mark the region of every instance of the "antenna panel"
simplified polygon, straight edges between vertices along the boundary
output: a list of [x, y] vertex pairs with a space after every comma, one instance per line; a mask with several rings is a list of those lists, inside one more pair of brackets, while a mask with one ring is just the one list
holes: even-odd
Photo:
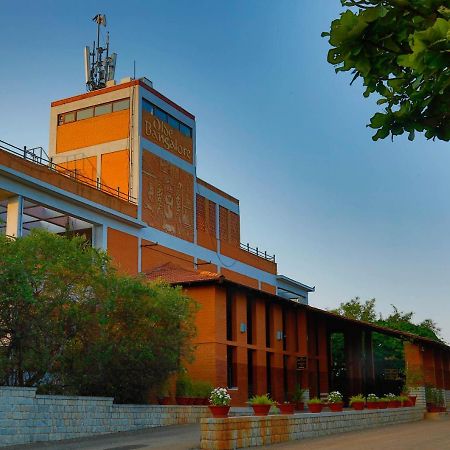
[[115, 53], [114, 52], [111, 56], [110, 61], [108, 65], [108, 73], [107, 80], [110, 81], [110, 80], [114, 80], [117, 57], [117, 54]]
[[90, 49], [87, 45], [84, 49], [84, 59], [85, 79], [85, 83], [87, 84], [91, 82], [90, 61]]

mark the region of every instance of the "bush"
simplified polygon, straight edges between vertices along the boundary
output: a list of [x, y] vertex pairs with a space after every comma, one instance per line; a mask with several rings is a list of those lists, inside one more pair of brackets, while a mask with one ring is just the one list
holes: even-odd
[[193, 383], [191, 379], [185, 374], [181, 374], [177, 379], [176, 384], [176, 397], [188, 397], [192, 396], [193, 392]]
[[248, 402], [251, 405], [275, 405], [276, 403], [275, 401], [271, 399], [269, 394], [265, 394], [261, 395], [256, 395], [250, 398]]
[[106, 253], [95, 249], [82, 237], [67, 238], [42, 231], [33, 231], [29, 236], [13, 240], [0, 235], [0, 321], [3, 325], [0, 330], [0, 378], [6, 386], [37, 386], [49, 392], [115, 397], [117, 402], [145, 403], [150, 388], [159, 389], [170, 375], [180, 370], [180, 360], [192, 360], [193, 350], [191, 342], [195, 334], [194, 317], [197, 306], [192, 300], [183, 294], [180, 288], [173, 288], [163, 283], [148, 283], [144, 278], [119, 275], [113, 267]]
[[366, 399], [365, 398], [362, 394], [359, 394], [355, 396], [351, 396], [349, 404], [352, 405], [354, 403], [365, 402]]
[[296, 384], [294, 391], [291, 397], [292, 401], [295, 402], [302, 402], [304, 398], [304, 396], [307, 390], [306, 389], [302, 389], [300, 385], [298, 384]]
[[314, 397], [308, 400], [308, 404], [320, 404], [322, 403], [321, 399], [317, 398], [318, 397]]

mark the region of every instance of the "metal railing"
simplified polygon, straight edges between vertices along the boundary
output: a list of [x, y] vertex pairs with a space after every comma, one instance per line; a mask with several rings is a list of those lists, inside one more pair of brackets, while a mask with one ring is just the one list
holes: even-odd
[[120, 188], [114, 188], [105, 184], [98, 178], [95, 180], [78, 173], [76, 169], [74, 170], [68, 169], [61, 165], [54, 163], [42, 147], [27, 148], [26, 145], [22, 148], [13, 145], [0, 139], [0, 149], [20, 157], [26, 160], [45, 167], [77, 182], [87, 185], [110, 195], [134, 204], [137, 203], [136, 198], [132, 197], [127, 191], [127, 193], [120, 191]]
[[244, 243], [240, 243], [240, 247], [241, 249], [261, 258], [275, 263], [275, 255], [271, 255], [266, 252], [267, 251], [260, 251], [258, 247], [252, 248], [249, 243], [245, 244]]

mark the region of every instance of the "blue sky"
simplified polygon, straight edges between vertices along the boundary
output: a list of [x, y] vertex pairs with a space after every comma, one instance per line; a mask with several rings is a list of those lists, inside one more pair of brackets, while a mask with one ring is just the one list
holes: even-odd
[[82, 48], [94, 39], [95, 27], [91, 19], [97, 12], [106, 12], [113, 50], [119, 53], [116, 79], [130, 75], [136, 59], [137, 75], [153, 79], [154, 87], [196, 115], [197, 131], [198, 175], [241, 199], [242, 240], [276, 253], [280, 272], [317, 288], [310, 300], [313, 305], [329, 308], [358, 295], [364, 299], [376, 297], [379, 310], [387, 314], [392, 303], [404, 311], [415, 310], [417, 320], [432, 317], [443, 329], [443, 336], [450, 341], [450, 207], [450, 144], [417, 139], [412, 144], [404, 137], [374, 143], [366, 126], [376, 107], [375, 100], [363, 98], [361, 85], [349, 86], [350, 75], [337, 75], [326, 62], [327, 42], [319, 35], [340, 12], [339, 0], [145, 1], [0, 1], [0, 106], [0, 138], [18, 145], [48, 145], [49, 105], [52, 100], [84, 92]]

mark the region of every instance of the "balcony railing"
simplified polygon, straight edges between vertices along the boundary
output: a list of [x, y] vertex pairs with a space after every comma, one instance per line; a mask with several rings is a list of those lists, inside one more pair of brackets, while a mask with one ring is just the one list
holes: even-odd
[[77, 170], [70, 170], [58, 164], [55, 164], [42, 147], [27, 148], [26, 146], [22, 148], [13, 145], [4, 141], [0, 140], [0, 149], [47, 168], [64, 176], [80, 183], [84, 184], [125, 201], [136, 204], [136, 199], [128, 193], [123, 192], [118, 188], [114, 188], [105, 184], [98, 178], [94, 180], [83, 175], [77, 172]]
[[245, 244], [244, 243], [240, 243], [240, 247], [241, 249], [261, 258], [275, 263], [275, 255], [271, 255], [266, 252], [267, 251], [260, 251], [258, 247], [252, 248], [249, 243]]

